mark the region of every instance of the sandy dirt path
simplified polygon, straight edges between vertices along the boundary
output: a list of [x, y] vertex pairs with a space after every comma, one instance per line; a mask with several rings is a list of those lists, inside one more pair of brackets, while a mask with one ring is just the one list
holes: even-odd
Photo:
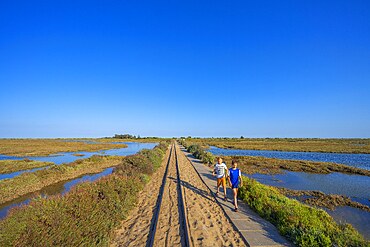
[[179, 204], [180, 196], [178, 192], [176, 161], [175, 152], [172, 152], [170, 163], [168, 170], [164, 192], [158, 221], [158, 225], [154, 240], [154, 246], [184, 246], [184, 233], [182, 228], [180, 224], [180, 220], [181, 215], [179, 209]]
[[[181, 184], [184, 197], [191, 242], [193, 246], [245, 246], [240, 234], [236, 231], [224, 213], [198, 175], [192, 165], [186, 158], [176, 144], [177, 157], [179, 164]], [[151, 222], [155, 208], [160, 188], [165, 171], [170, 152], [168, 151], [160, 169], [153, 175], [151, 180], [140, 194], [139, 201], [135, 208], [117, 231], [115, 237], [112, 241], [111, 246], [145, 246], [147, 243]], [[178, 201], [179, 197], [176, 175], [177, 177], [175, 152], [172, 152], [162, 200], [161, 208], [158, 220], [157, 230], [154, 240], [154, 246], [184, 246], [184, 230], [180, 225], [180, 217]]]
[[116, 230], [115, 235], [110, 244], [110, 246], [145, 246], [147, 242], [149, 231], [159, 192], [160, 188], [162, 184], [162, 180], [165, 172], [170, 152], [169, 148], [166, 153], [165, 157], [160, 168], [153, 174], [151, 179], [144, 189], [140, 193], [138, 198], [138, 202], [136, 206], [130, 213], [129, 217], [121, 223], [121, 226]]
[[239, 233], [233, 227], [231, 223], [225, 215], [223, 211], [212, 196], [210, 191], [199, 177], [192, 165], [181, 151], [176, 144], [180, 173], [184, 195], [191, 240], [194, 246], [245, 246], [245, 243]]

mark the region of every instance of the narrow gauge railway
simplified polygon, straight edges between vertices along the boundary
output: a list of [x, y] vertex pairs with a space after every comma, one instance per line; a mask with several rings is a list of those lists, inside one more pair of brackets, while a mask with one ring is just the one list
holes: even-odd
[[167, 163], [165, 172], [157, 201], [153, 219], [151, 225], [147, 245], [148, 247], [157, 246], [192, 246], [191, 240], [189, 234], [189, 227], [187, 219], [185, 204], [186, 202], [184, 198], [183, 189], [181, 183], [179, 164], [175, 143], [173, 143], [171, 147], [170, 154]]

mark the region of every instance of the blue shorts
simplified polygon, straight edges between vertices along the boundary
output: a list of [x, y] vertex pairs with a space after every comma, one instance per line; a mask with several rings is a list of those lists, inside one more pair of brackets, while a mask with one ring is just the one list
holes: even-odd
[[232, 189], [239, 188], [239, 181], [235, 183], [232, 183], [232, 187], [231, 185]]

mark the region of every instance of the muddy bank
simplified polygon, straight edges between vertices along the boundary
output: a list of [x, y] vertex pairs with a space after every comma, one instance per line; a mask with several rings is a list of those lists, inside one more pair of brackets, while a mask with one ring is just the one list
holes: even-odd
[[334, 211], [336, 207], [341, 206], [348, 206], [360, 209], [365, 211], [370, 212], [370, 207], [362, 204], [358, 202], [352, 201], [350, 197], [345, 196], [341, 195], [326, 194], [322, 192], [318, 191], [293, 190], [285, 188], [280, 187], [276, 187], [279, 191], [279, 192], [287, 196], [296, 198], [297, 199], [312, 206], [323, 207], [327, 208]]

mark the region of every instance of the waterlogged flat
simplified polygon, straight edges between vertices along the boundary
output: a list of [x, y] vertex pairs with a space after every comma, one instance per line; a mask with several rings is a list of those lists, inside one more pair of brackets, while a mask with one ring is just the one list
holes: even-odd
[[296, 152], [278, 151], [256, 150], [229, 149], [219, 148], [211, 145], [208, 151], [215, 155], [234, 156], [258, 156], [270, 158], [274, 158], [292, 160], [302, 160], [324, 162], [330, 162], [352, 166], [363, 169], [370, 170], [370, 154], [356, 154], [334, 153], [308, 152]]
[[[94, 155], [102, 155], [123, 156], [132, 155], [138, 152], [143, 149], [151, 149], [155, 147], [158, 143], [150, 143], [128, 142], [123, 142], [128, 146], [125, 148], [121, 148], [108, 150], [97, 152], [72, 152], [60, 153], [57, 155], [46, 156], [34, 157], [20, 157], [0, 155], [0, 160], [21, 160], [26, 158], [31, 160], [45, 162], [52, 162], [57, 165], [69, 163], [73, 162], [80, 159], [85, 159], [90, 157]], [[32, 172], [46, 168], [47, 167], [37, 168], [24, 170], [5, 174], [0, 174], [0, 180], [4, 179], [13, 178], [22, 174], [26, 172]], [[76, 156], [76, 154], [80, 154], [84, 156]]]

